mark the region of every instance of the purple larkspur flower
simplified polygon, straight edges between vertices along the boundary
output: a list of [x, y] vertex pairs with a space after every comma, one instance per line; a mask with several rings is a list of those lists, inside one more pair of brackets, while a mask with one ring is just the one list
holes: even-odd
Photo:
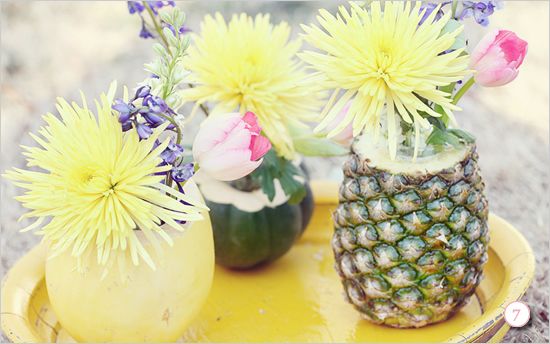
[[158, 14], [158, 10], [164, 7], [165, 6], [173, 6], [176, 4], [170, 1], [159, 1], [147, 0], [147, 3], [155, 15], [157, 15]]
[[[160, 9], [165, 6], [170, 6], [174, 7], [176, 2], [172, 1], [162, 1], [150, 0], [146, 0], [147, 5], [151, 8], [152, 12], [156, 15], [158, 14], [158, 9]], [[130, 14], [132, 14], [137, 13], [141, 15], [142, 12], [146, 9], [142, 2], [140, 1], [127, 1], [128, 9]]]
[[136, 129], [139, 137], [141, 138], [139, 139], [147, 139], [153, 132], [153, 131], [150, 127], [143, 123], [137, 123], [136, 125]]
[[[191, 29], [184, 25], [182, 25], [178, 30], [178, 34], [181, 35], [185, 34], [192, 31]], [[175, 28], [174, 29], [173, 25], [166, 23], [163, 22], [163, 27], [166, 27], [170, 29], [174, 35], [175, 36], [177, 36]]]
[[171, 140], [171, 141], [166, 148], [160, 155], [164, 162], [165, 162], [169, 164], [173, 164], [176, 160], [179, 157], [183, 154], [184, 150], [183, 146], [175, 143]]
[[161, 142], [157, 139], [153, 144], [152, 150], [156, 149], [159, 145], [160, 147]]
[[144, 113], [146, 114], [142, 114], [143, 118], [149, 123], [151, 127], [155, 128], [162, 124], [165, 120], [161, 117], [153, 113]]
[[157, 96], [149, 95], [144, 98], [143, 103], [146, 106], [154, 113], [164, 113], [168, 112], [169, 108], [168, 106], [163, 99]]
[[146, 9], [140, 1], [127, 1], [128, 9], [130, 14], [139, 13]]
[[[422, 25], [439, 5], [438, 3], [424, 3], [420, 8], [419, 12], [425, 11], [418, 25]], [[451, 3], [451, 1], [447, 1], [447, 2], [442, 3], [440, 7], [434, 17], [434, 21], [438, 21], [444, 14], [443, 7]]]
[[[154, 128], [156, 128], [167, 121], [166, 117], [177, 115], [166, 103], [162, 98], [151, 94], [151, 87], [148, 85], [144, 85], [137, 88], [133, 101], [127, 102], [119, 98], [113, 102], [112, 109], [118, 112], [118, 119], [121, 124], [122, 130], [125, 131], [135, 128], [140, 139], [147, 139], [152, 133]], [[182, 146], [171, 143], [164, 153], [163, 160], [165, 160], [164, 164], [168, 163], [172, 164], [181, 154], [184, 151]], [[164, 130], [169, 131], [174, 131], [178, 128], [172, 123], [169, 123]], [[159, 143], [155, 143], [156, 148]], [[135, 102], [140, 105], [134, 105]]]
[[194, 172], [194, 164], [192, 163], [187, 163], [178, 166], [174, 166], [171, 172], [172, 179], [178, 183], [183, 182], [188, 180], [193, 176]]
[[123, 132], [125, 132], [133, 128], [132, 122], [131, 121], [127, 121], [122, 123], [121, 124]]
[[144, 20], [142, 20], [142, 26], [139, 35], [139, 37], [146, 39], [150, 38], [154, 38], [155, 36], [148, 30]]
[[122, 123], [127, 122], [134, 113], [136, 110], [135, 105], [134, 107], [132, 103], [129, 104], [125, 102], [121, 99], [116, 99], [113, 105], [112, 104], [112, 109], [118, 112], [119, 112], [119, 122]]
[[135, 93], [134, 100], [141, 98], [144, 98], [150, 94], [151, 88], [149, 85], [145, 85], [138, 88]]
[[459, 17], [462, 20], [469, 17], [473, 17], [477, 23], [483, 26], [487, 26], [489, 22], [488, 18], [494, 13], [495, 9], [501, 8], [498, 1], [492, 0], [484, 0], [480, 1], [463, 1], [463, 9]]

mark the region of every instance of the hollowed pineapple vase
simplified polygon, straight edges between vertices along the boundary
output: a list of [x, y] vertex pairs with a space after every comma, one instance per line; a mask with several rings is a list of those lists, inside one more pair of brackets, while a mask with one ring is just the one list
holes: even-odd
[[367, 145], [362, 137], [353, 145], [349, 156], [343, 167], [344, 179], [339, 191], [339, 205], [333, 215], [335, 230], [332, 242], [336, 269], [341, 278], [347, 300], [367, 319], [375, 323], [401, 328], [420, 327], [445, 320], [458, 311], [468, 300], [481, 280], [483, 267], [488, 258], [488, 206], [484, 191], [484, 183], [480, 174], [475, 144], [421, 158], [413, 162], [408, 158], [392, 161], [381, 149]]

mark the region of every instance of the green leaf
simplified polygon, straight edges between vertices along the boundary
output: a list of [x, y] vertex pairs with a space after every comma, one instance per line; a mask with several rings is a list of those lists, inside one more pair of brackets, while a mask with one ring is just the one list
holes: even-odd
[[434, 127], [432, 132], [426, 141], [427, 143], [436, 147], [442, 147], [446, 145], [447, 144], [455, 145], [460, 143], [458, 139], [454, 136], [449, 134], [446, 130], [442, 130], [436, 127]]
[[274, 180], [278, 179], [285, 194], [289, 199], [290, 204], [298, 203], [306, 196], [306, 189], [304, 183], [300, 180], [305, 180], [305, 176], [300, 167], [296, 166], [290, 161], [278, 156], [272, 148], [265, 156], [261, 166], [250, 175], [260, 184], [263, 191], [271, 202], [275, 196], [275, 191]]
[[432, 132], [428, 138], [427, 137], [426, 143], [434, 146], [436, 150], [440, 150], [446, 145], [450, 145], [456, 148], [460, 147], [465, 143], [472, 143], [476, 140], [472, 135], [462, 130], [458, 129], [446, 129], [442, 130], [437, 127], [434, 127]]
[[260, 183], [261, 187], [262, 185], [262, 190], [267, 197], [268, 197], [269, 201], [273, 201], [273, 200], [275, 196], [275, 192], [274, 179], [269, 169], [267, 168], [259, 168], [255, 173], [254, 177], [256, 177]]
[[[440, 131], [444, 131], [446, 128], [446, 126], [442, 119], [437, 117], [428, 116], [428, 121], [434, 126], [434, 130], [436, 128], [440, 130]], [[432, 134], [434, 133], [433, 131]]]
[[288, 163], [294, 167], [292, 168], [289, 166], [285, 166], [279, 179], [282, 188], [287, 196], [289, 196], [288, 204], [297, 204], [305, 197], [306, 193], [306, 189], [303, 182], [297, 180], [295, 177], [303, 174], [292, 163]]
[[[434, 111], [442, 115], [439, 119], [443, 126], [439, 129], [443, 129], [447, 127], [449, 123], [450, 119], [446, 112], [444, 110], [440, 105], [436, 104], [435, 103], [434, 110]], [[455, 83], [454, 82], [449, 84], [448, 85], [439, 87], [439, 91], [440, 90], [447, 93], [451, 98], [455, 87]]]
[[474, 143], [475, 141], [475, 136], [463, 130], [459, 129], [448, 129], [447, 131], [456, 137], [457, 137], [467, 143]]
[[294, 139], [294, 144], [296, 151], [306, 156], [319, 156], [323, 157], [338, 156], [349, 154], [349, 150], [343, 146], [340, 145], [331, 140], [325, 138], [309, 137], [303, 137]]
[[347, 148], [327, 138], [320, 134], [318, 135], [314, 133], [309, 126], [299, 121], [290, 119], [286, 123], [287, 127], [292, 138], [296, 151], [306, 156], [320, 156], [324, 157], [345, 155], [350, 152]]
[[[462, 25], [458, 20], [454, 19], [450, 19], [447, 23], [442, 30], [442, 35], [447, 33], [451, 33], [455, 31], [461, 27]], [[449, 49], [450, 50], [454, 50], [466, 47], [466, 41], [464, 31], [463, 31], [457, 36], [456, 37], [454, 43]]]

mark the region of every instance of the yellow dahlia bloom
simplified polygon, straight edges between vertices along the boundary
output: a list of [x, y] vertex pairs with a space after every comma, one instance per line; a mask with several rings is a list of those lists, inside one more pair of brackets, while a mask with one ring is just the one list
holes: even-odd
[[[40, 226], [44, 221], [48, 222], [39, 231], [51, 245], [53, 257], [70, 248], [74, 257], [79, 257], [90, 248], [96, 250], [98, 263], [105, 265], [114, 252], [129, 250], [133, 263], [137, 265], [141, 258], [154, 269], [154, 263], [136, 235], [138, 229], [144, 233], [148, 240], [155, 241], [160, 236], [170, 243], [171, 239], [159, 225], [163, 221], [171, 227], [180, 230], [184, 229], [176, 220], [194, 221], [202, 218], [197, 202], [161, 183], [163, 176], [153, 174], [170, 169], [170, 166], [158, 166], [161, 161], [159, 154], [168, 146], [168, 139], [154, 149], [154, 142], [169, 122], [157, 128], [147, 140], [139, 140], [136, 129], [123, 133], [120, 124], [111, 109], [116, 86], [113, 82], [107, 95], [102, 93], [100, 103], [96, 101], [97, 117], [88, 109], [84, 95], [82, 107], [59, 98], [57, 106], [61, 119], [50, 113], [43, 117], [47, 124], [38, 131], [41, 136], [30, 134], [40, 147], [23, 147], [28, 164], [33, 170], [14, 169], [3, 175], [27, 192], [15, 198], [31, 211], [21, 217], [38, 219], [22, 231], [27, 231]], [[185, 200], [193, 205], [184, 205], [176, 199]]]
[[184, 60], [184, 65], [190, 70], [190, 81], [196, 87], [182, 91], [184, 99], [202, 104], [208, 101], [215, 104], [214, 112], [251, 111], [257, 115], [263, 131], [272, 143], [279, 155], [289, 158], [294, 157], [294, 146], [288, 127], [300, 120], [314, 120], [318, 115], [319, 102], [313, 91], [313, 83], [294, 56], [302, 44], [297, 40], [289, 41], [290, 27], [284, 22], [274, 26], [270, 22], [269, 16], [260, 14], [253, 18], [243, 14], [233, 16], [228, 24], [218, 12], [214, 17], [207, 15], [201, 25], [201, 35], [194, 35], [194, 44], [188, 50], [188, 55]]
[[460, 49], [444, 54], [451, 47], [462, 30], [462, 26], [452, 32], [441, 32], [450, 18], [450, 12], [435, 22], [436, 8], [421, 26], [418, 25], [425, 11], [420, 11], [421, 3], [417, 1], [413, 8], [410, 2], [385, 2], [383, 11], [379, 1], [371, 3], [370, 10], [351, 3], [350, 11], [341, 5], [337, 16], [321, 9], [318, 18], [320, 26], [303, 26], [305, 39], [320, 51], [307, 51], [300, 56], [318, 72], [323, 88], [335, 90], [322, 114], [323, 119], [315, 130], [322, 131], [339, 114], [348, 101], [352, 100], [346, 118], [327, 135], [334, 136], [352, 122], [354, 135], [358, 135], [363, 129], [372, 129], [377, 133], [384, 112], [391, 158], [395, 158], [397, 147], [398, 127], [400, 119], [415, 126], [415, 157], [418, 153], [420, 125], [429, 129], [428, 116], [441, 116], [432, 109], [434, 104], [441, 106], [446, 114], [452, 118], [452, 110], [458, 110], [447, 93], [437, 88], [460, 80], [467, 74], [468, 56]]

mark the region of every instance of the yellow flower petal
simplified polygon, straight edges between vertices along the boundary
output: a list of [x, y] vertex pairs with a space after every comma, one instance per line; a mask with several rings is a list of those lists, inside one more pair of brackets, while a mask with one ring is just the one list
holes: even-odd
[[[96, 101], [97, 117], [89, 110], [82, 94], [82, 107], [59, 98], [57, 106], [61, 119], [49, 114], [43, 117], [47, 125], [39, 130], [40, 135], [30, 135], [41, 147], [25, 147], [28, 164], [37, 167], [42, 171], [32, 171], [15, 168], [3, 175], [27, 191], [16, 199], [31, 211], [21, 217], [36, 217], [36, 221], [22, 230], [26, 231], [37, 228], [45, 221], [50, 221], [37, 232], [51, 242], [54, 256], [70, 248], [74, 257], [81, 257], [90, 248], [95, 248], [98, 262], [105, 266], [118, 251], [124, 251], [129, 247], [133, 263], [137, 264], [143, 259], [149, 266], [154, 267], [154, 262], [136, 236], [136, 228], [144, 231], [149, 241], [161, 238], [171, 244], [171, 238], [158, 226], [163, 221], [173, 227], [181, 227], [176, 220], [194, 221], [202, 218], [200, 211], [206, 207], [199, 202], [161, 183], [163, 177], [154, 174], [168, 168], [158, 166], [161, 161], [159, 155], [168, 143], [168, 139], [153, 150], [154, 143], [168, 123], [158, 127], [147, 140], [140, 140], [135, 130], [122, 132], [120, 124], [111, 109], [116, 88], [113, 82], [107, 94], [101, 95], [100, 101]], [[176, 201], [173, 197], [187, 201], [191, 206]]]
[[207, 15], [202, 23], [200, 35], [194, 35], [194, 43], [189, 49], [184, 63], [191, 72], [190, 79], [195, 87], [182, 91], [182, 97], [188, 101], [194, 101], [198, 103], [212, 102], [216, 107], [214, 112], [251, 111], [255, 113], [264, 132], [280, 155], [290, 159], [294, 157], [294, 146], [287, 124], [290, 119], [295, 120], [308, 121], [316, 119], [320, 104], [316, 79], [307, 75], [299, 62], [294, 57], [301, 44], [299, 40], [289, 40], [290, 27], [284, 22], [274, 26], [270, 23], [269, 16], [260, 14], [253, 18], [244, 14], [234, 15], [228, 24], [218, 12], [214, 17]]
[[[395, 157], [397, 149], [396, 141], [398, 133], [394, 119], [399, 117], [409, 124], [414, 122], [416, 137], [419, 133], [418, 121], [424, 127], [427, 122], [424, 116], [440, 116], [425, 103], [439, 104], [449, 117], [453, 118], [451, 111], [459, 109], [451, 103], [450, 95], [436, 88], [463, 79], [468, 73], [468, 57], [460, 50], [445, 54], [440, 54], [450, 48], [463, 28], [443, 34], [442, 30], [450, 18], [448, 14], [433, 23], [437, 9], [432, 12], [422, 25], [417, 25], [423, 15], [418, 1], [413, 7], [409, 1], [385, 1], [383, 12], [379, 1], [373, 1], [369, 9], [351, 2], [349, 11], [342, 5], [337, 16], [320, 9], [318, 18], [319, 25], [303, 26], [305, 40], [319, 51], [307, 51], [298, 55], [321, 75], [318, 82], [322, 89], [328, 90], [335, 89], [344, 91], [338, 100], [331, 98], [327, 109], [322, 113], [323, 119], [315, 130], [320, 131], [332, 120], [350, 98], [354, 97], [349, 116], [353, 116], [354, 135], [358, 135], [363, 129], [372, 129], [377, 135], [382, 115], [386, 114], [390, 156]], [[340, 125], [330, 132], [328, 136], [336, 136], [346, 126]], [[414, 150], [416, 157], [419, 142], [417, 137]]]

